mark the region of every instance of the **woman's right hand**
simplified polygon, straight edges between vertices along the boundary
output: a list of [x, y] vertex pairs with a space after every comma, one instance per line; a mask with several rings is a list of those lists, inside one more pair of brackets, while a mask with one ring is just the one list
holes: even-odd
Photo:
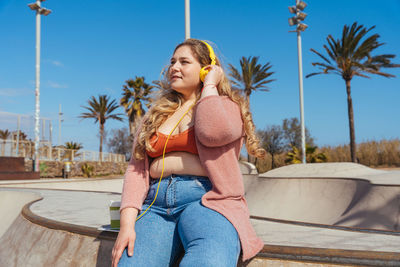
[[220, 66], [216, 65], [209, 65], [204, 68], [209, 71], [208, 72], [205, 78], [203, 83], [203, 87], [205, 87], [208, 85], [213, 85], [216, 87], [218, 87], [218, 85], [221, 81], [223, 78], [224, 73], [222, 68]]
[[124, 227], [126, 228], [121, 228], [113, 248], [112, 253], [112, 267], [117, 267], [119, 261], [126, 247], [128, 247], [128, 255], [131, 256], [133, 255], [135, 241], [136, 237], [136, 233], [134, 229], [135, 228], [128, 227]]

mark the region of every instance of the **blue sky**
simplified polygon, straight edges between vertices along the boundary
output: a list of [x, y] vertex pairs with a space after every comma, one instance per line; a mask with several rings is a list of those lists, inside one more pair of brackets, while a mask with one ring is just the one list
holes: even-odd
[[[142, 1], [105, 0], [65, 1], [48, 0], [42, 4], [53, 11], [48, 17], [42, 17], [41, 62], [41, 116], [51, 119], [53, 126], [53, 140], [57, 145], [58, 129], [58, 107], [62, 104], [64, 115], [62, 127], [62, 142], [73, 141], [82, 143], [85, 149], [98, 150], [98, 125], [92, 120], [82, 120], [77, 117], [85, 110], [81, 107], [93, 95], [106, 94], [119, 101], [125, 80], [139, 76], [145, 76], [147, 83], [158, 79], [162, 68], [168, 63], [175, 46], [184, 40], [184, 0], [158, 1], [154, 0]], [[251, 108], [256, 126], [261, 129], [273, 124], [280, 124], [284, 118], [299, 117], [299, 102], [296, 34], [289, 31], [288, 19], [291, 15], [287, 7], [294, 4], [296, 0], [284, 1], [246, 0], [195, 1], [191, 0], [191, 37], [210, 40], [215, 44], [225, 64], [230, 63], [238, 67], [241, 56], [259, 56], [261, 63], [271, 62], [276, 81], [270, 84], [270, 92], [256, 92], [251, 95]], [[8, 113], [34, 115], [35, 51], [35, 14], [26, 5], [34, 1], [16, 0], [0, 0], [0, 114]], [[310, 27], [302, 34], [303, 68], [304, 75], [316, 71], [310, 62], [321, 61], [309, 49], [313, 48], [320, 52], [328, 34], [338, 38], [345, 24], [351, 25], [355, 20], [368, 27], [376, 25], [372, 33], [379, 33], [381, 42], [387, 43], [376, 51], [380, 54], [389, 53], [397, 55], [394, 62], [400, 63], [400, 37], [398, 29], [400, 25], [400, 0], [375, 1], [367, 0], [348, 0], [328, 1], [308, 0], [306, 24]], [[390, 69], [386, 71], [398, 77], [390, 79], [374, 76], [370, 79], [356, 78], [352, 79], [352, 92], [357, 143], [369, 140], [400, 138], [400, 79], [400, 69]], [[344, 81], [337, 75], [321, 75], [304, 80], [305, 123], [319, 146], [345, 144], [349, 141], [346, 94]], [[106, 121], [106, 129], [110, 130], [127, 126], [127, 120], [123, 122]], [[8, 127], [3, 119], [0, 123], [0, 129]]]

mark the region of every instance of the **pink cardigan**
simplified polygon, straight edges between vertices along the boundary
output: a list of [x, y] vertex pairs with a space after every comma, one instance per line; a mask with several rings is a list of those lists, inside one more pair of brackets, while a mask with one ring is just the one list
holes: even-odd
[[[244, 194], [243, 178], [238, 163], [238, 159], [244, 139], [243, 123], [238, 105], [225, 96], [218, 96], [212, 95], [199, 100], [194, 108], [195, 124], [195, 138], [201, 164], [205, 169], [213, 186], [211, 190], [204, 194], [201, 200], [203, 205], [218, 212], [226, 217], [237, 230], [242, 245], [242, 260], [244, 261], [256, 255], [264, 246], [263, 242], [256, 234], [250, 222], [248, 209]], [[132, 156], [125, 174], [122, 194], [120, 211], [128, 207], [134, 207], [140, 211], [149, 188], [149, 160], [146, 153], [144, 160], [134, 160]], [[142, 123], [138, 128], [133, 145], [135, 147], [137, 136], [141, 129]]]

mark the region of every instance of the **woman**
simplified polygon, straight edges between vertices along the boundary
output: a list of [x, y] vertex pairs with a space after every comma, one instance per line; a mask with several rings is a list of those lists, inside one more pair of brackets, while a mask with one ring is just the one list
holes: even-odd
[[[248, 210], [244, 195], [243, 181], [238, 162], [241, 148], [245, 140], [249, 154], [262, 158], [265, 154], [254, 133], [254, 127], [248, 105], [239, 94], [232, 91], [229, 82], [212, 50], [204, 41], [189, 39], [176, 47], [166, 74], [166, 86], [152, 106], [138, 127], [133, 146], [132, 156], [125, 175], [120, 211], [121, 227], [112, 252], [113, 266], [167, 266], [172, 266], [183, 252], [184, 254], [179, 266], [236, 266], [241, 250], [243, 262], [252, 257], [263, 248], [263, 241], [257, 237], [250, 223]], [[198, 74], [203, 67], [208, 71], [203, 82]], [[162, 154], [167, 137], [172, 132], [168, 141], [164, 161]], [[136, 222], [138, 212], [142, 217]]]

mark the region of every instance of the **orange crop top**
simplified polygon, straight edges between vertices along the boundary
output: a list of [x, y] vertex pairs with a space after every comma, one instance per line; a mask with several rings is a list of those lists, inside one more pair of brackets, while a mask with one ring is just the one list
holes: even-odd
[[[168, 141], [167, 147], [165, 153], [177, 151], [183, 151], [188, 152], [194, 154], [198, 154], [197, 147], [195, 141], [194, 125], [182, 133], [180, 133], [175, 135], [171, 135]], [[163, 153], [163, 151], [168, 135], [158, 132], [158, 140], [155, 142], [157, 135], [154, 133], [150, 139], [150, 143], [155, 151], [156, 152], [146, 151], [149, 156], [153, 158], [161, 156]]]

